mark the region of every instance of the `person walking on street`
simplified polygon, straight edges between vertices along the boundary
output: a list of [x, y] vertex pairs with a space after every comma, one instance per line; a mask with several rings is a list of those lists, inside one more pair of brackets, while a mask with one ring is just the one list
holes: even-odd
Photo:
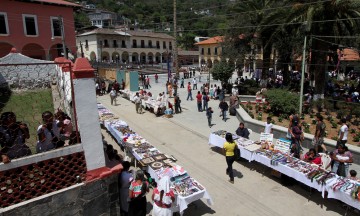
[[221, 109], [222, 121], [223, 119], [226, 123], [226, 113], [229, 107], [227, 103], [227, 102], [224, 101], [226, 100], [222, 100], [219, 104], [219, 108]]
[[234, 141], [231, 133], [226, 133], [225, 137], [226, 141], [223, 146], [224, 152], [225, 153], [227, 166], [226, 173], [230, 177], [229, 182], [233, 184], [234, 184], [234, 177], [233, 170], [232, 166], [235, 160], [235, 149], [237, 144]]
[[195, 90], [196, 89], [197, 91], [197, 81], [195, 76], [193, 79], [193, 90]]
[[173, 85], [174, 93], [174, 95], [177, 95], [178, 85], [176, 81]]
[[191, 83], [189, 81], [188, 83], [187, 89], [188, 93], [187, 99], [188, 101], [190, 97], [191, 101], [193, 100], [192, 93]]
[[211, 107], [209, 107], [208, 109], [207, 107], [206, 114], [208, 121], [208, 125], [211, 129], [212, 125], [211, 123], [212, 119], [212, 115], [213, 111]]
[[158, 83], [158, 74], [155, 74], [155, 83]]
[[196, 96], [197, 102], [198, 112], [202, 112], [202, 96], [199, 90], [198, 93]]
[[116, 100], [117, 94], [114, 88], [113, 87], [110, 93], [111, 105], [113, 105], [113, 103], [116, 107]]
[[183, 79], [182, 77], [181, 82], [180, 88], [184, 88], [184, 77]]
[[142, 112], [141, 97], [137, 91], [136, 94], [133, 99], [135, 104], [136, 112], [139, 114], [143, 113]]
[[204, 91], [203, 94], [202, 98], [203, 102], [203, 110], [207, 110], [208, 106], [209, 97], [208, 96]]
[[150, 79], [148, 75], [146, 78], [146, 84], [148, 89], [151, 88], [150, 81]]

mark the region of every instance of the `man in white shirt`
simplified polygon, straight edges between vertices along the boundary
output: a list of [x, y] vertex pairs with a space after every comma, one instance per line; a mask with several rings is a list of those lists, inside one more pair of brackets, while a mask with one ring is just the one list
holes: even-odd
[[197, 81], [195, 76], [193, 79], [193, 90], [195, 90], [196, 89], [197, 91]]
[[265, 125], [264, 132], [265, 133], [269, 133], [269, 134], [273, 132], [273, 128], [272, 130], [273, 124], [271, 122], [271, 117], [267, 117], [267, 122], [265, 122], [264, 127]]
[[142, 114], [142, 108], [141, 101], [141, 97], [140, 97], [138, 92], [136, 92], [136, 94], [133, 99], [135, 104], [136, 110], [136, 111], [138, 114]]
[[116, 107], [116, 98], [117, 94], [114, 88], [113, 87], [110, 93], [111, 104], [112, 106], [114, 102]]
[[346, 123], [346, 119], [344, 117], [342, 120], [341, 118], [342, 125], [339, 132], [338, 140], [337, 145], [340, 143], [344, 144], [344, 146], [347, 142], [348, 132], [348, 127]]

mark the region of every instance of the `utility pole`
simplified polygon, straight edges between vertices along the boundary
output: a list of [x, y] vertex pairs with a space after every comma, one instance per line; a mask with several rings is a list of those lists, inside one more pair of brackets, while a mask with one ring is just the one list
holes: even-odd
[[176, 0], [173, 0], [174, 14], [174, 37], [175, 39], [174, 44], [173, 57], [173, 61], [175, 65], [175, 68], [176, 76], [178, 79], [180, 78], [179, 75], [178, 56], [177, 41], [177, 19]]
[[306, 51], [307, 39], [307, 35], [305, 35], [304, 42], [303, 52], [302, 57], [302, 66], [301, 81], [300, 98], [299, 111], [300, 116], [302, 114], [303, 102], [303, 91], [304, 87], [305, 67]]
[[82, 43], [80, 40], [81, 55], [82, 58], [84, 58], [84, 55]]
[[68, 54], [66, 48], [65, 42], [65, 38], [64, 25], [62, 16], [60, 15], [58, 18], [60, 26], [62, 41], [62, 45], [64, 56], [67, 60], [68, 58]]

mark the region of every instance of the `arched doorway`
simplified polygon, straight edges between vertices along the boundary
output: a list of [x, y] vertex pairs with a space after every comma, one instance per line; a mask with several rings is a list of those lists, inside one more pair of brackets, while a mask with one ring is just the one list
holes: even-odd
[[129, 60], [129, 56], [128, 52], [124, 51], [121, 55], [121, 59], [122, 63], [127, 63]]
[[113, 52], [112, 55], [112, 61], [117, 63], [120, 62], [120, 54], [117, 52]]
[[201, 66], [203, 66], [207, 63], [206, 62], [204, 59], [201, 59], [200, 63], [201, 61]]
[[0, 42], [0, 58], [5, 56], [10, 53], [10, 52], [13, 47], [14, 46], [10, 44], [5, 42]]
[[135, 52], [133, 53], [132, 54], [132, 62], [137, 64], [139, 60], [139, 54]]
[[55, 44], [51, 46], [49, 52], [49, 58], [50, 60], [54, 60], [55, 58], [64, 56], [63, 53], [63, 48], [62, 44]]
[[92, 51], [90, 54], [90, 60], [92, 61], [96, 61], [96, 56], [95, 52]]
[[154, 54], [151, 52], [149, 52], [148, 55], [148, 62], [149, 64], [153, 64], [154, 63], [153, 56], [154, 58]]
[[22, 49], [21, 53], [24, 55], [28, 56], [28, 57], [36, 59], [40, 59], [45, 60], [46, 58], [46, 54], [45, 49], [41, 46], [37, 44], [33, 43], [29, 43], [31, 44], [26, 44]]
[[140, 56], [140, 62], [141, 64], [145, 64], [146, 62], [146, 54], [145, 53], [141, 53]]
[[212, 62], [209, 58], [207, 61], [207, 66], [208, 68], [212, 68]]
[[157, 52], [155, 55], [155, 61], [156, 63], [160, 63], [161, 61], [161, 54]]
[[110, 60], [110, 55], [107, 51], [103, 51], [101, 55], [102, 61], [105, 61], [106, 62]]

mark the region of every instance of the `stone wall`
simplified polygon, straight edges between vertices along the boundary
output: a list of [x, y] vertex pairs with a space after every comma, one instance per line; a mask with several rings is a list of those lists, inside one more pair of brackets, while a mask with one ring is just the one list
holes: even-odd
[[45, 216], [49, 215], [54, 216], [77, 215], [96, 216], [106, 216], [104, 215], [115, 216], [120, 215], [118, 187], [118, 174], [113, 174], [113, 175], [94, 181], [85, 183], [81, 183], [56, 192], [50, 193], [46, 195], [17, 204], [6, 208], [0, 209], [0, 216], [13, 216], [38, 215]]

